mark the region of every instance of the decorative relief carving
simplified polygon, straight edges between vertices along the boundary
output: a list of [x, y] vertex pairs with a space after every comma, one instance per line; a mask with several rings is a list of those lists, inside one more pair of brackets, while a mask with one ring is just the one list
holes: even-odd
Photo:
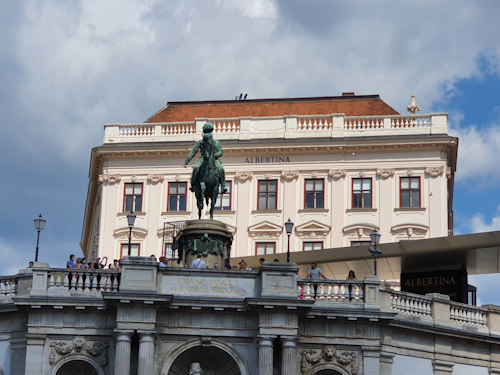
[[97, 359], [103, 366], [107, 366], [108, 362], [108, 344], [103, 342], [88, 342], [84, 336], [76, 336], [71, 342], [67, 341], [53, 341], [50, 345], [49, 364], [52, 366], [63, 357], [72, 354], [86, 354]]
[[414, 172], [410, 169], [409, 168], [406, 172], [406, 175], [409, 176], [413, 176], [414, 174]]
[[299, 177], [299, 172], [297, 171], [286, 170], [288, 171], [282, 171], [281, 177], [285, 179], [285, 180], [290, 181]]
[[398, 237], [399, 238], [424, 238], [427, 231], [427, 229], [423, 227], [407, 226], [397, 226], [399, 227], [394, 227], [392, 231], [394, 235]]
[[359, 177], [363, 178], [367, 176], [366, 172], [364, 171], [360, 171], [359, 173]]
[[395, 170], [393, 169], [377, 169], [376, 173], [380, 178], [385, 179], [394, 176]]
[[264, 174], [265, 179], [271, 179], [272, 177], [271, 173], [267, 172]]
[[130, 181], [134, 183], [138, 182], [138, 178], [134, 175], [133, 175], [130, 180]]
[[319, 174], [318, 173], [317, 171], [312, 171], [311, 173], [311, 177], [313, 178], [317, 178]]
[[341, 178], [345, 178], [346, 174], [346, 170], [334, 169], [331, 170], [330, 169], [328, 173], [330, 177], [336, 180], [340, 179]]
[[263, 239], [270, 239], [279, 238], [281, 234], [281, 232], [269, 232], [265, 231], [267, 232], [252, 232], [250, 233], [252, 238]]
[[442, 167], [428, 167], [425, 169], [425, 173], [431, 177], [435, 178], [436, 177], [441, 176], [444, 172], [444, 168]]
[[147, 180], [149, 182], [153, 184], [157, 184], [157, 183], [165, 181], [164, 180], [164, 176], [162, 175], [156, 174], [152, 174], [154, 175], [148, 175]]
[[340, 366], [348, 373], [352, 375], [357, 375], [359, 370], [358, 359], [358, 355], [355, 351], [337, 350], [332, 346], [326, 346], [321, 349], [303, 349], [300, 353], [301, 357], [300, 368], [301, 373], [304, 374], [310, 373], [313, 368], [319, 365], [327, 365], [330, 364]]
[[112, 185], [121, 181], [121, 175], [117, 174], [118, 175], [102, 174], [104, 175], [99, 175], [99, 182], [102, 183], [106, 182], [107, 184]]
[[449, 167], [447, 167], [446, 172], [446, 177], [449, 178], [451, 177], [451, 168]]
[[181, 176], [177, 174], [174, 178], [176, 182], [178, 182], [182, 180], [182, 177]]
[[353, 239], [370, 238], [370, 234], [372, 233], [374, 229], [373, 228], [365, 227], [357, 227], [355, 228], [351, 228], [347, 230], [344, 231], [347, 237]]
[[253, 175], [253, 173], [251, 172], [237, 172], [235, 175], [235, 179], [241, 182], [249, 181], [252, 179]]

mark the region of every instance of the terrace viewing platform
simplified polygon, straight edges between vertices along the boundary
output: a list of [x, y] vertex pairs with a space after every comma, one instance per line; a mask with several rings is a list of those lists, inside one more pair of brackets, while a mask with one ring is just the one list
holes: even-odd
[[[88, 303], [87, 307], [104, 308], [109, 301], [134, 299], [153, 304], [160, 301], [168, 307], [177, 309], [181, 306], [189, 306], [193, 309], [209, 307], [214, 310], [235, 309], [240, 312], [257, 305], [266, 309], [281, 308], [301, 311], [307, 317], [325, 316], [352, 319], [387, 320], [422, 328], [448, 329], [471, 334], [500, 337], [500, 307], [491, 305], [478, 307], [450, 301], [448, 296], [437, 294], [418, 295], [395, 290], [394, 285], [384, 284], [374, 275], [360, 281], [336, 280], [323, 280], [315, 282], [297, 278], [295, 263], [267, 263], [258, 271], [222, 270], [179, 268], [160, 268], [148, 258], [138, 257], [125, 257], [122, 271], [104, 270], [82, 270], [51, 268], [45, 263], [36, 263], [34, 268], [23, 270], [17, 275], [0, 277], [0, 309], [6, 311], [21, 305], [49, 306], [53, 308], [76, 307]], [[318, 286], [316, 300], [313, 296], [314, 283]]]
[[416, 115], [352, 116], [346, 116], [342, 114], [318, 115], [295, 115], [264, 117], [210, 118], [198, 118], [193, 122], [142, 123], [132, 124], [105, 124], [104, 144], [115, 143], [182, 141], [197, 141], [202, 131], [203, 124], [207, 121], [214, 123], [214, 132], [219, 140], [277, 139], [312, 138], [332, 138], [401, 135], [419, 135], [438, 134], [442, 135], [448, 133], [447, 114], [441, 113]]

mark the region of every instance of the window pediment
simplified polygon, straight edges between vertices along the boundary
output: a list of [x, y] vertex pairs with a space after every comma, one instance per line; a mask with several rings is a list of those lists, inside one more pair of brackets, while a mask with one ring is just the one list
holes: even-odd
[[378, 230], [378, 227], [372, 224], [366, 223], [361, 223], [363, 224], [358, 224], [347, 226], [343, 228], [343, 233], [349, 238], [359, 239], [362, 238], [369, 238], [371, 233], [375, 230]]
[[399, 238], [403, 238], [410, 239], [415, 238], [415, 239], [419, 238], [424, 238], [429, 228], [427, 226], [419, 224], [402, 224], [391, 227], [391, 232]]
[[[128, 239], [130, 229], [127, 227], [121, 227], [123, 228], [119, 228], [114, 231], [113, 236], [117, 239]], [[137, 227], [133, 227], [132, 232], [132, 238], [139, 239], [145, 239], [147, 235], [148, 231], [142, 228]]]
[[330, 231], [331, 227], [314, 220], [305, 223], [297, 226], [295, 230], [297, 235], [301, 238], [325, 238]]
[[249, 227], [248, 230], [249, 233], [252, 238], [266, 239], [271, 238], [278, 238], [283, 231], [283, 227], [279, 226], [267, 221], [262, 222]]

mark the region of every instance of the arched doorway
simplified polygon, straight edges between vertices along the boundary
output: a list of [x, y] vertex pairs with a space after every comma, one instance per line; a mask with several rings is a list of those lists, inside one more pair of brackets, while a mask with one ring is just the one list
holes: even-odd
[[55, 375], [98, 375], [97, 371], [89, 362], [81, 360], [73, 360], [63, 364], [57, 371]]
[[221, 349], [213, 346], [196, 346], [188, 349], [179, 355], [175, 360], [168, 371], [168, 375], [173, 375], [188, 374], [192, 363], [198, 362], [202, 369], [204, 375], [241, 375], [240, 368], [236, 362], [228, 353]]
[[313, 375], [343, 375], [339, 372], [331, 369], [324, 369], [314, 373], [316, 374]]

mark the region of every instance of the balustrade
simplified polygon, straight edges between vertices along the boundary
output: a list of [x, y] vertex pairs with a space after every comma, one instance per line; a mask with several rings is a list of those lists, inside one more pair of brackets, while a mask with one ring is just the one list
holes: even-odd
[[0, 278], [0, 297], [2, 297], [13, 296], [17, 294], [17, 280], [16, 276], [11, 276], [9, 277], [4, 277]]
[[480, 308], [467, 305], [458, 304], [454, 304], [450, 306], [450, 319], [452, 323], [461, 325], [477, 327], [487, 327], [487, 320], [488, 312]]
[[324, 280], [312, 282], [313, 281], [304, 279], [302, 280], [298, 280], [298, 293], [299, 299], [314, 299], [314, 286], [317, 285], [317, 292], [316, 299], [331, 302], [344, 302], [351, 303], [355, 302], [360, 303], [364, 302], [364, 283], [361, 281]]
[[121, 276], [119, 271], [105, 270], [75, 269], [50, 269], [49, 275], [47, 291], [52, 293], [63, 292], [67, 292], [93, 294], [104, 291], [111, 292], [119, 292], [119, 283]]
[[432, 299], [419, 295], [408, 293], [401, 292], [397, 292], [393, 291], [391, 294], [391, 309], [399, 314], [417, 316], [424, 319], [432, 319], [431, 310], [432, 303]]
[[297, 130], [302, 131], [313, 131], [328, 130], [332, 129], [333, 125], [332, 116], [298, 116], [297, 121]]
[[161, 135], [178, 135], [195, 134], [196, 130], [196, 127], [194, 122], [181, 122], [177, 123], [173, 123], [163, 124], [161, 126]]
[[384, 128], [384, 118], [386, 117], [380, 116], [369, 117], [363, 116], [357, 117], [346, 117], [344, 123], [344, 130], [371, 130]]

